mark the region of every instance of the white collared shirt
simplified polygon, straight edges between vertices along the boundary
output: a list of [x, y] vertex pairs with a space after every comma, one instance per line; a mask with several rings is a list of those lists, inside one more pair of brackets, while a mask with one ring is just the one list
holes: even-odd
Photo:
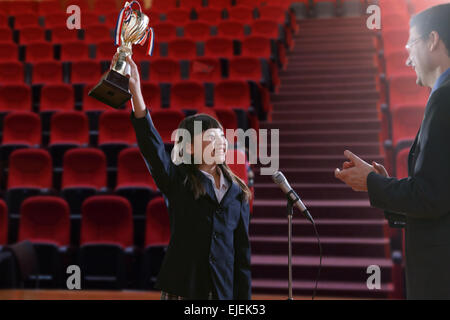
[[205, 176], [211, 180], [214, 190], [217, 200], [220, 203], [222, 199], [226, 193], [229, 187], [229, 182], [225, 178], [223, 174], [221, 169], [219, 169], [220, 181], [219, 185], [220, 184], [219, 188], [216, 187], [216, 185], [214, 177], [210, 174], [202, 170], [200, 170]]

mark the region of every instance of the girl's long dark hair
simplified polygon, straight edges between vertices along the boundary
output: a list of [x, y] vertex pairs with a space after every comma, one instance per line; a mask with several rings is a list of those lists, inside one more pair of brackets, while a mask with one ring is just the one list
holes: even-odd
[[[189, 116], [182, 120], [178, 128], [187, 130], [192, 138], [194, 137], [194, 121], [198, 121], [201, 122], [202, 128], [202, 133], [209, 129], [221, 129], [223, 132], [223, 127], [216, 119], [209, 115], [201, 113]], [[193, 154], [192, 156], [190, 164], [184, 164], [187, 168], [187, 175], [184, 184], [190, 187], [196, 199], [206, 194], [206, 190], [197, 175], [198, 173], [198, 165], [194, 163]], [[226, 163], [217, 165], [226, 178], [238, 184], [242, 191], [243, 200], [248, 202], [251, 197], [251, 192], [245, 182], [236, 175], [232, 171]], [[183, 143], [181, 135], [175, 143], [175, 145]]]

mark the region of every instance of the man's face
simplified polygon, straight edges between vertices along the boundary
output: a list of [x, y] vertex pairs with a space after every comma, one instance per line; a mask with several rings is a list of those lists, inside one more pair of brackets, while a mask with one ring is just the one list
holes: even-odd
[[428, 63], [426, 45], [425, 41], [417, 31], [416, 26], [410, 29], [408, 42], [406, 46], [406, 51], [407, 49], [409, 55], [406, 64], [414, 69], [416, 73], [417, 77], [416, 83], [421, 86], [424, 86], [424, 77], [427, 71], [427, 67]]

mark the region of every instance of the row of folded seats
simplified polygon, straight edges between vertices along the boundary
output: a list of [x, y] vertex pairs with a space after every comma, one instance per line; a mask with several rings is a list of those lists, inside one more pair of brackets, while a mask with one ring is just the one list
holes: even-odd
[[[39, 261], [39, 273], [42, 279], [40, 286], [63, 287], [62, 276], [67, 265], [78, 264], [83, 271], [83, 288], [116, 288], [135, 287], [151, 289], [170, 238], [169, 219], [165, 202], [146, 167], [138, 147], [123, 148], [118, 157], [117, 172], [117, 182], [112, 190], [106, 187], [107, 160], [102, 150], [91, 148], [74, 148], [65, 153], [60, 188], [56, 189], [53, 183], [54, 177], [51, 158], [47, 151], [40, 149], [21, 149], [11, 152], [7, 181], [7, 189], [4, 195], [5, 201], [0, 200], [0, 248], [19, 241], [28, 240], [33, 242]], [[238, 161], [245, 160], [245, 153], [237, 149], [228, 151], [227, 162], [231, 169], [249, 185], [251, 185], [248, 162], [243, 163]], [[30, 287], [36, 285], [36, 281], [29, 282]]]
[[[141, 220], [137, 223], [133, 216], [130, 201], [123, 197], [112, 195], [97, 195], [89, 198], [83, 202], [81, 218], [75, 219], [71, 216], [69, 204], [62, 198], [53, 196], [33, 196], [26, 199], [21, 207], [19, 220], [14, 219], [15, 226], [18, 230], [17, 242], [30, 241], [37, 260], [31, 259], [33, 255], [28, 255], [27, 262], [36, 266], [27, 265], [27, 269], [36, 269], [23, 282], [24, 288], [66, 288], [67, 269], [68, 265], [78, 265], [81, 270], [82, 281], [81, 288], [86, 289], [122, 289], [127, 288], [152, 289], [168, 244], [170, 239], [169, 217], [164, 199], [160, 196], [154, 197], [146, 206]], [[12, 224], [6, 203], [0, 199], [0, 252], [8, 250], [8, 229]], [[140, 245], [136, 245], [135, 238], [137, 233], [142, 237]], [[12, 276], [6, 272], [1, 278]], [[73, 238], [77, 238], [77, 244], [73, 243]]]

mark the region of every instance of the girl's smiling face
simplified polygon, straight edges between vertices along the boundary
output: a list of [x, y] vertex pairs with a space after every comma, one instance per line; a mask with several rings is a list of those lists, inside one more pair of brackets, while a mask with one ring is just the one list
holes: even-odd
[[[191, 149], [194, 153], [194, 157], [198, 158], [199, 152], [201, 151], [202, 159], [201, 164], [218, 164], [225, 163], [225, 160], [227, 151], [228, 143], [225, 137], [223, 130], [219, 128], [213, 128], [205, 131], [201, 134], [196, 135], [194, 138], [194, 143]], [[194, 148], [197, 146], [201, 146], [201, 150], [195, 150]]]

